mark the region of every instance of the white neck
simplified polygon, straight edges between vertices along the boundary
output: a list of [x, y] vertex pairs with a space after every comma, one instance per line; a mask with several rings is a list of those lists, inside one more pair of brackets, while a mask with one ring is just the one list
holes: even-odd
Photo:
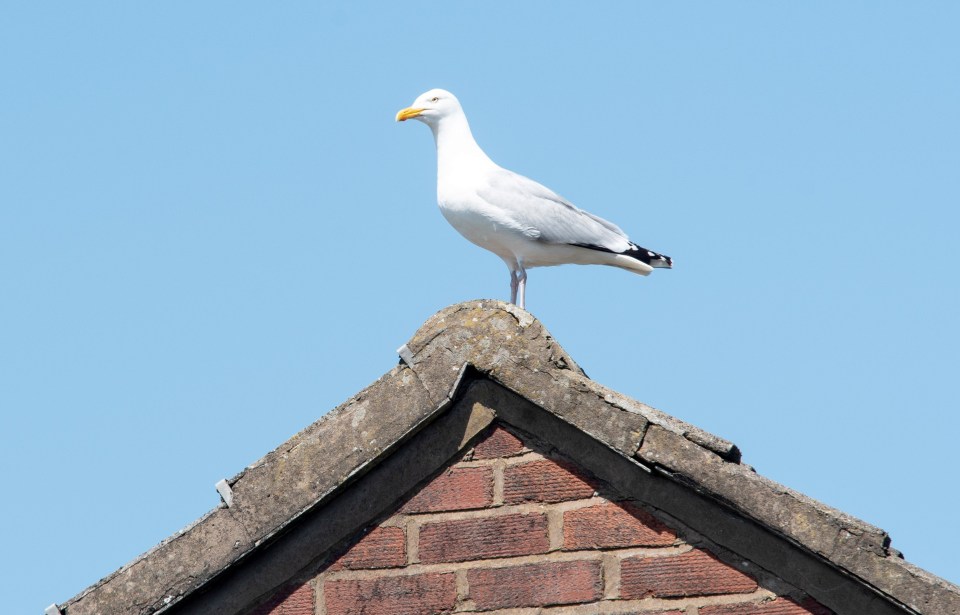
[[475, 141], [464, 113], [460, 112], [444, 117], [435, 124], [429, 124], [434, 135], [438, 156], [438, 174], [443, 175], [447, 165], [476, 165], [485, 166], [494, 164]]

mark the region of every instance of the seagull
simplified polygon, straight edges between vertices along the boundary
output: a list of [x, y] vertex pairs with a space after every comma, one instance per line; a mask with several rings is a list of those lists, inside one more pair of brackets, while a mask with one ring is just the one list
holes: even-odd
[[417, 97], [410, 107], [400, 110], [395, 117], [398, 122], [415, 119], [431, 127], [437, 150], [437, 196], [439, 208], [447, 221], [469, 241], [499, 256], [506, 264], [510, 273], [511, 302], [524, 309], [527, 268], [568, 264], [598, 264], [618, 267], [646, 276], [656, 268], [672, 268], [672, 258], [634, 244], [617, 225], [580, 209], [545, 186], [495, 164], [476, 143], [461, 105], [454, 95], [442, 89], [432, 89]]

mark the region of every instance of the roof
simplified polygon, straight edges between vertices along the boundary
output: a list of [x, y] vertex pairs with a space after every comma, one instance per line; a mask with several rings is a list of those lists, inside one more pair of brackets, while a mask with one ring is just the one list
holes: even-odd
[[[430, 318], [399, 351], [401, 363], [359, 393], [220, 486], [225, 503], [61, 606], [64, 614], [240, 612], [296, 575], [321, 551], [331, 549], [453, 457], [495, 420], [512, 424], [551, 441], [602, 478], [641, 498], [724, 547], [769, 569], [839, 613], [913, 613], [946, 615], [960, 612], [960, 588], [904, 561], [884, 531], [767, 479], [742, 463], [736, 445], [591, 381], [537, 320], [527, 312], [499, 301], [473, 301], [448, 307]], [[304, 539], [315, 545], [314, 553], [303, 553]]]

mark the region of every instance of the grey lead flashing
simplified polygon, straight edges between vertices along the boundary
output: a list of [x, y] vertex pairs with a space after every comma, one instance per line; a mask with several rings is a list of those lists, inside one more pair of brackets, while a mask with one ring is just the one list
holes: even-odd
[[229, 508], [233, 506], [233, 492], [229, 484], [226, 479], [222, 479], [215, 484], [215, 487], [225, 505]]
[[402, 361], [408, 366], [413, 367], [414, 361], [414, 355], [406, 344], [404, 344], [397, 349], [397, 353]]

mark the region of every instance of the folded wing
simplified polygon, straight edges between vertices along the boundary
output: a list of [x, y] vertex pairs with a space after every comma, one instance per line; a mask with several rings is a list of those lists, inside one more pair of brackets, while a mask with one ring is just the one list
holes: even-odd
[[522, 229], [527, 236], [545, 242], [580, 246], [618, 253], [630, 250], [631, 244], [626, 234], [615, 224], [580, 209], [546, 187], [528, 178], [502, 168], [489, 175], [487, 180], [476, 193], [490, 205], [499, 209], [502, 216], [511, 220], [515, 228]]

